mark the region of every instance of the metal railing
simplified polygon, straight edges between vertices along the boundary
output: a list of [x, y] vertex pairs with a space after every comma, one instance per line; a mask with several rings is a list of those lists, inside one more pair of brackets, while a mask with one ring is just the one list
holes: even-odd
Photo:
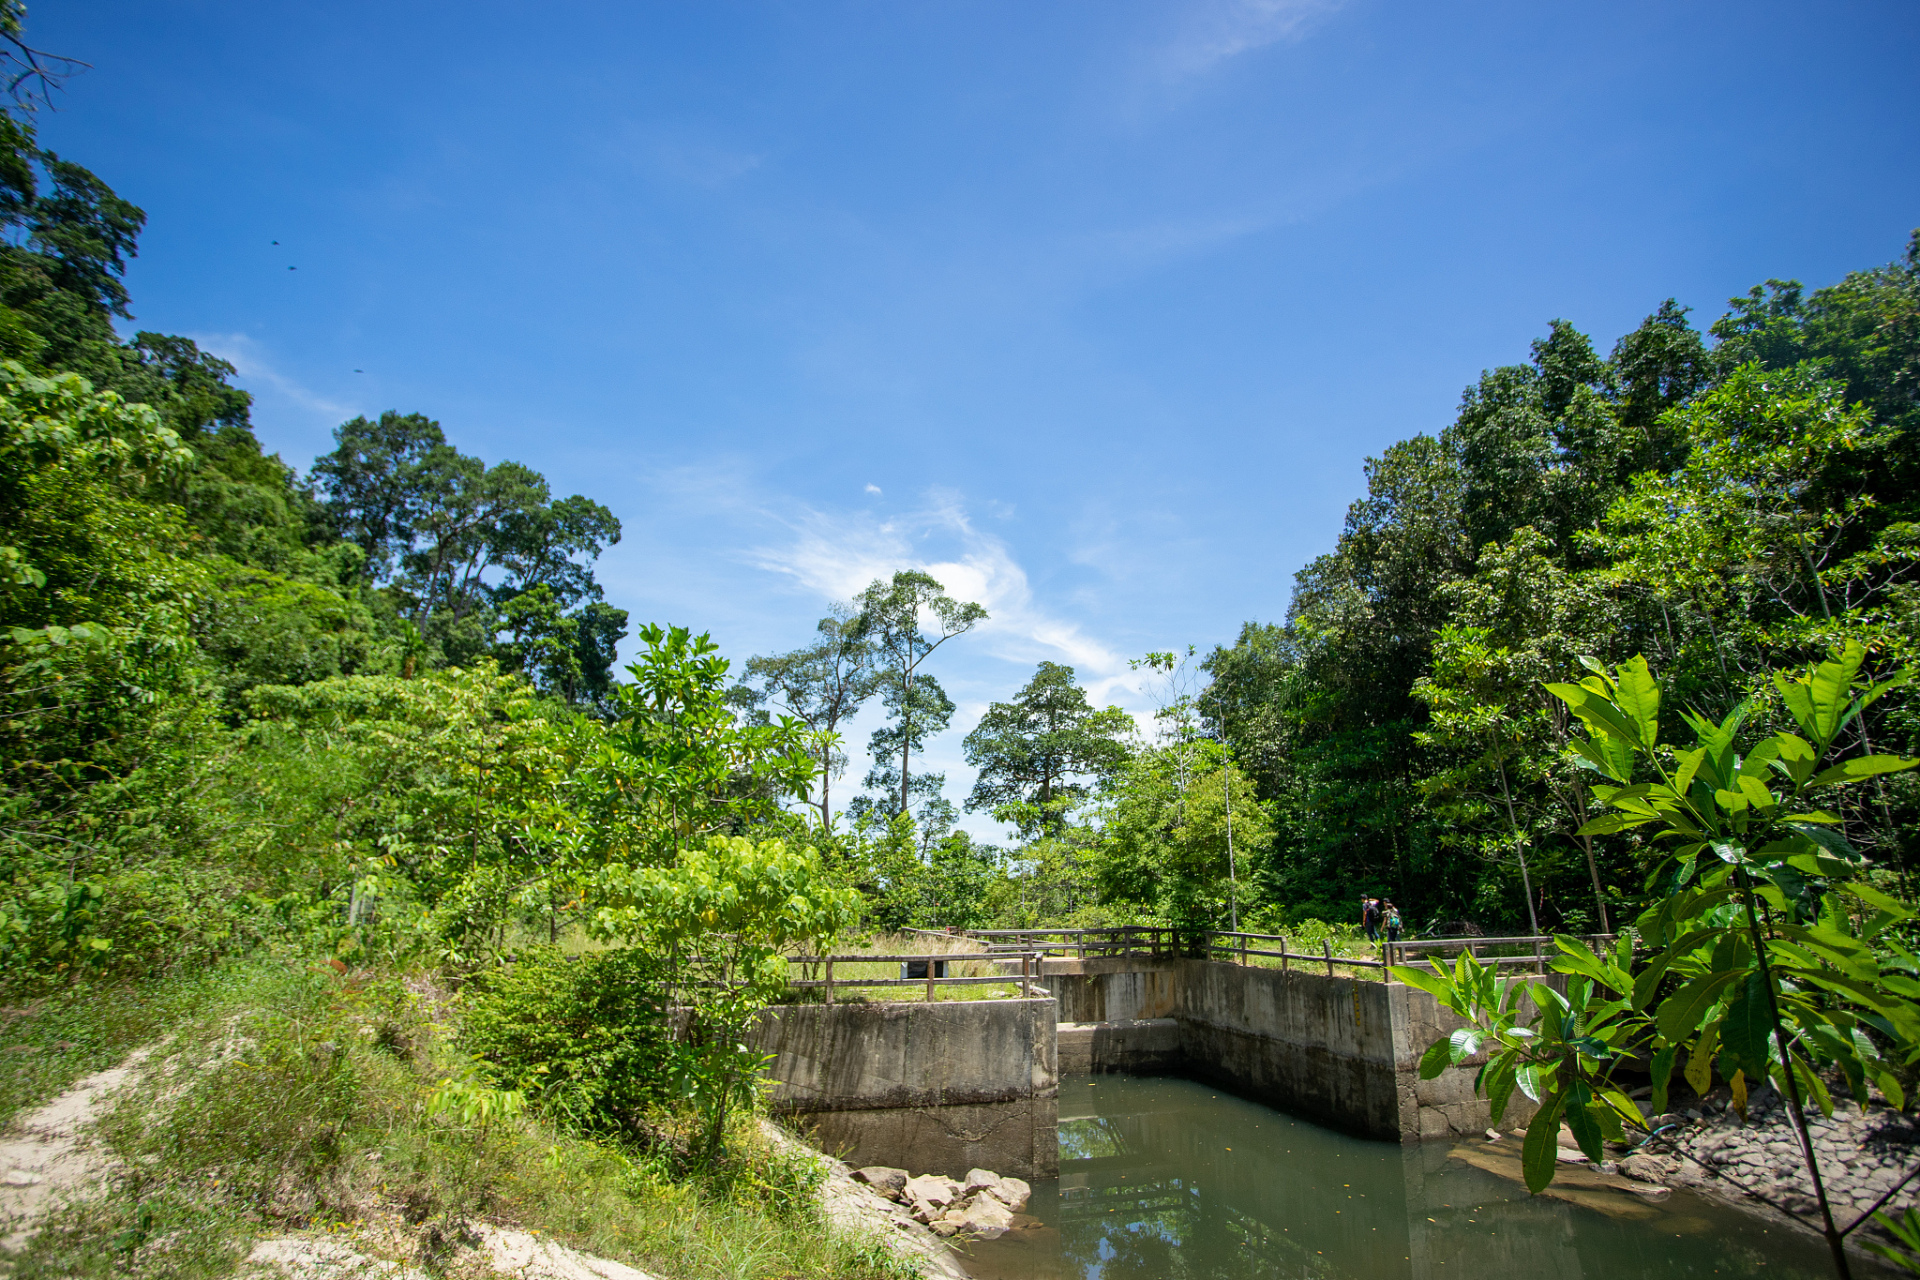
[[[825, 1004], [834, 1004], [836, 988], [924, 987], [926, 1001], [934, 1001], [937, 987], [1019, 983], [1023, 999], [1032, 997], [1034, 980], [1039, 977], [1039, 952], [1019, 952], [876, 955], [788, 956], [789, 966], [817, 967], [822, 977], [789, 979], [790, 988], [823, 990]], [[835, 977], [835, 964], [906, 964], [925, 963], [925, 977]], [[1007, 968], [1008, 972], [986, 975], [946, 976], [947, 961], [989, 961]], [[1010, 971], [1014, 960], [1019, 962], [1018, 974]]]

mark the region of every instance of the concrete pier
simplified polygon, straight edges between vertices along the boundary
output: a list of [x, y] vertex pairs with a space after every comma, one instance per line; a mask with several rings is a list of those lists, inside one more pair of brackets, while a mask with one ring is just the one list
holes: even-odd
[[775, 1110], [802, 1117], [824, 1149], [842, 1155], [851, 1165], [883, 1164], [962, 1177], [975, 1166], [1019, 1177], [1047, 1177], [1057, 1172], [1057, 1097], [1056, 1004], [1051, 998], [962, 1001], [782, 1005], [763, 1012], [755, 1047], [773, 1055], [771, 1099]]

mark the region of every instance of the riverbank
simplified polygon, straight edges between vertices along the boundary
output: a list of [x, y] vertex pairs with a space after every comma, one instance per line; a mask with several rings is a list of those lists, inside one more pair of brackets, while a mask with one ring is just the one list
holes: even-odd
[[[1620, 1173], [1644, 1182], [1696, 1190], [1768, 1221], [1817, 1230], [1819, 1208], [1783, 1097], [1770, 1085], [1751, 1095], [1745, 1120], [1722, 1098], [1711, 1098], [1681, 1112], [1655, 1119], [1660, 1135], [1619, 1162]], [[1920, 1200], [1920, 1177], [1908, 1178], [1920, 1164], [1920, 1123], [1881, 1102], [1865, 1110], [1839, 1104], [1831, 1118], [1813, 1112], [1808, 1123], [1836, 1224], [1844, 1230], [1883, 1205], [1894, 1216]], [[1871, 1219], [1854, 1231], [1856, 1237], [1891, 1240]]]
[[[833, 1229], [822, 1190], [835, 1182], [822, 1156], [773, 1140], [749, 1119], [736, 1129], [723, 1169], [699, 1176], [676, 1171], [668, 1153], [630, 1150], [582, 1138], [540, 1118], [463, 1105], [473, 1088], [455, 1044], [459, 1007], [426, 976], [352, 974], [260, 960], [199, 977], [176, 991], [135, 991], [125, 1004], [170, 1009], [166, 1026], [108, 1016], [116, 991], [76, 992], [10, 1011], [0, 1030], [0, 1062], [38, 1063], [7, 1117], [8, 1166], [0, 1176], [14, 1191], [5, 1270], [15, 1280], [190, 1280], [318, 1265], [342, 1248], [391, 1268], [492, 1270], [494, 1260], [557, 1258], [604, 1278], [631, 1273], [666, 1280], [906, 1280], [926, 1274], [922, 1265], [871, 1235]], [[52, 1064], [124, 1063], [130, 1036], [159, 1031], [151, 1056], [112, 1076], [110, 1089]]]

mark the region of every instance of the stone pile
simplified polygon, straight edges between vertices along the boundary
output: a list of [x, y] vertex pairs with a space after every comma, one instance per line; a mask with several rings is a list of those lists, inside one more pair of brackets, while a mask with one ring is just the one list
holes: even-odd
[[[1619, 1163], [1620, 1172], [1631, 1178], [1698, 1189], [1733, 1199], [1765, 1200], [1817, 1222], [1817, 1204], [1784, 1102], [1770, 1086], [1754, 1093], [1744, 1125], [1725, 1103], [1707, 1102], [1687, 1111], [1651, 1117], [1650, 1125], [1665, 1131]], [[1864, 1112], [1838, 1098], [1832, 1119], [1811, 1113], [1810, 1128], [1824, 1183], [1839, 1226], [1844, 1229], [1900, 1183], [1920, 1160], [1920, 1128], [1912, 1118], [1881, 1104]], [[1915, 1200], [1920, 1180], [1915, 1178], [1890, 1199], [1886, 1207], [1895, 1216]]]
[[971, 1170], [963, 1181], [937, 1174], [911, 1176], [907, 1170], [883, 1166], [872, 1166], [855, 1170], [852, 1176], [895, 1202], [907, 1207], [913, 1218], [943, 1237], [962, 1236], [975, 1239], [995, 1239], [1014, 1227], [1014, 1216], [1024, 1209], [1030, 1197], [1030, 1187], [1025, 1181], [978, 1168]]

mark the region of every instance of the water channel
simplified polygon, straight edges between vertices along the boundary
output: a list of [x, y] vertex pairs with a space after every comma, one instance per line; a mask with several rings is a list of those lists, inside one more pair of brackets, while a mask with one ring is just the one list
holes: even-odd
[[[1661, 1204], [1599, 1187], [1558, 1186], [1553, 1196], [1529, 1197], [1519, 1181], [1515, 1144], [1429, 1143], [1405, 1146], [1350, 1137], [1181, 1078], [1065, 1076], [1060, 1085], [1060, 1177], [1035, 1183], [1029, 1213], [1039, 1223], [972, 1247], [966, 1264], [978, 1280], [1348, 1280], [1610, 1280], [1676, 1277], [1826, 1277], [1832, 1268], [1821, 1242], [1680, 1191]], [[1863, 1260], [1855, 1275], [1882, 1274]]]

